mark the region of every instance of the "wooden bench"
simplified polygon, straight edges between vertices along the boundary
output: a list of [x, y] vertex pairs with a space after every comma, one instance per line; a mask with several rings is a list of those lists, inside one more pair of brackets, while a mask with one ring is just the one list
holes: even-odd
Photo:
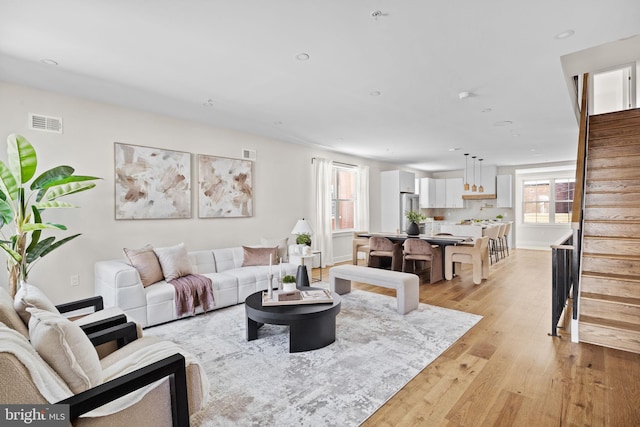
[[417, 308], [419, 303], [419, 279], [417, 275], [406, 273], [362, 266], [346, 265], [339, 265], [330, 269], [330, 286], [331, 290], [339, 294], [344, 294], [351, 291], [351, 282], [354, 281], [390, 288], [396, 290], [397, 305], [397, 309], [400, 314], [405, 314]]

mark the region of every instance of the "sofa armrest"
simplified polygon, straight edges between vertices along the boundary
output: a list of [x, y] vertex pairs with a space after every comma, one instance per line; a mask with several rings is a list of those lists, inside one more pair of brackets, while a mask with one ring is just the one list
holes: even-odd
[[95, 264], [95, 294], [103, 296], [105, 306], [117, 306], [126, 312], [129, 310], [141, 307], [146, 307], [147, 303], [144, 288], [137, 270], [135, 268], [121, 260], [109, 260], [105, 261], [100, 261]]
[[85, 308], [89, 307], [93, 307], [95, 312], [103, 309], [104, 305], [102, 296], [95, 296], [67, 303], [56, 305], [56, 307], [60, 313], [64, 313]]
[[81, 415], [163, 378], [170, 377], [170, 386], [173, 426], [189, 426], [189, 418], [185, 358], [180, 354], [176, 354], [159, 361], [75, 395], [57, 403], [70, 405], [70, 420], [75, 420]]

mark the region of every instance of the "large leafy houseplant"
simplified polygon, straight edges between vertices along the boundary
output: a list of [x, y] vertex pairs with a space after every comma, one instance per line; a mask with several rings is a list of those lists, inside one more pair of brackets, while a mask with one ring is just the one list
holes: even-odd
[[[69, 166], [57, 166], [44, 172], [31, 181], [35, 175], [37, 166], [37, 157], [34, 147], [22, 135], [12, 134], [7, 139], [7, 155], [8, 165], [0, 160], [0, 207], [1, 235], [0, 246], [8, 255], [7, 265], [9, 280], [9, 293], [14, 296], [20, 281], [26, 281], [30, 270], [37, 261], [57, 248], [80, 235], [76, 234], [56, 241], [56, 237], [48, 237], [41, 240], [42, 230], [67, 230], [64, 225], [42, 221], [42, 213], [45, 209], [56, 208], [75, 208], [72, 204], [59, 201], [62, 197], [94, 188], [97, 177], [73, 175], [74, 169]], [[30, 180], [31, 184], [27, 187]]]

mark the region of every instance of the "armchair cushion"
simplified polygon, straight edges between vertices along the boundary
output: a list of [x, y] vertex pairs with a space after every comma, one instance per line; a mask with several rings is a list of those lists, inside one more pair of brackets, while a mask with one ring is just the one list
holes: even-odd
[[21, 318], [26, 326], [27, 324], [28, 326], [31, 315], [27, 309], [27, 307], [33, 307], [54, 313], [59, 314], [58, 310], [45, 294], [37, 287], [26, 283], [23, 283], [17, 292], [14, 299], [14, 308]]
[[87, 336], [80, 327], [59, 314], [36, 308], [30, 307], [26, 309], [31, 315], [29, 323], [29, 332], [32, 345], [41, 356], [60, 376], [74, 393], [78, 393], [102, 383], [102, 368], [96, 350]]
[[193, 269], [186, 250], [184, 243], [179, 244], [174, 246], [161, 248], [153, 248], [156, 254], [160, 263], [164, 277], [167, 282], [174, 279], [191, 274], [193, 274]]
[[160, 281], [164, 279], [162, 269], [156, 253], [151, 245], [147, 245], [139, 249], [132, 249], [124, 248], [123, 251], [131, 266], [133, 266], [138, 271], [142, 283], [144, 287]]

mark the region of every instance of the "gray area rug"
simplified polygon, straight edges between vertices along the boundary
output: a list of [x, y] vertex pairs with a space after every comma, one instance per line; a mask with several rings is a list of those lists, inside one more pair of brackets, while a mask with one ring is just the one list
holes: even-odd
[[204, 366], [211, 385], [211, 395], [207, 408], [192, 418], [196, 425], [207, 426], [357, 426], [373, 413], [416, 375], [477, 323], [481, 316], [423, 304], [416, 310], [406, 315], [397, 314], [395, 298], [354, 289], [352, 293], [343, 295], [341, 311], [337, 318], [336, 342], [319, 350], [292, 354], [288, 353], [288, 330], [287, 326], [265, 325], [259, 330], [259, 339], [247, 343], [245, 311], [243, 304], [144, 330], [146, 335], [154, 335], [176, 342], [198, 357]]

